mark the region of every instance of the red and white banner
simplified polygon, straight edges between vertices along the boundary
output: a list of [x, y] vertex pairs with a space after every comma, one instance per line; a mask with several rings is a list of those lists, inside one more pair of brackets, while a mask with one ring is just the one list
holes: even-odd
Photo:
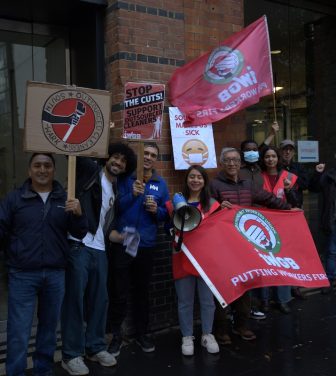
[[302, 211], [286, 211], [250, 208], [243, 208], [236, 206], [232, 210], [225, 209], [206, 218], [196, 230], [185, 233], [182, 249], [211, 289], [218, 300], [224, 306], [239, 298], [246, 291], [257, 287], [287, 285], [309, 287], [319, 287], [330, 286], [317, 252], [309, 229]]
[[244, 29], [228, 38], [217, 48], [188, 63], [175, 71], [169, 83], [170, 93], [170, 102], [181, 110], [187, 117], [186, 124], [197, 125], [215, 122], [258, 102], [262, 97], [273, 93], [273, 82], [269, 40], [266, 15], [259, 19]]
[[162, 121], [164, 105], [165, 85], [161, 84], [147, 83], [141, 83], [127, 82], [125, 86], [124, 113], [124, 121], [123, 138], [141, 140], [159, 140], [161, 137]]

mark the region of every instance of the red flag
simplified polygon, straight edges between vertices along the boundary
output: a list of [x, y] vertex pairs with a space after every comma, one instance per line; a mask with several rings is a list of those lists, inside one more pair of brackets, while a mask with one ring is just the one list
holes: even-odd
[[217, 121], [259, 101], [260, 97], [271, 94], [273, 90], [273, 82], [268, 31], [266, 15], [249, 25], [249, 26], [222, 42], [218, 48], [192, 61], [175, 71], [169, 83], [170, 91], [170, 102], [187, 116], [186, 124], [195, 125], [205, 124]]
[[322, 266], [306, 221], [302, 211], [284, 211], [254, 208], [243, 208], [237, 206], [229, 210], [225, 209], [205, 219], [196, 230], [184, 234], [184, 242], [182, 248], [202, 277], [206, 281], [221, 304], [225, 305], [235, 300], [249, 289], [267, 286], [289, 285], [309, 287], [317, 287], [330, 286]]

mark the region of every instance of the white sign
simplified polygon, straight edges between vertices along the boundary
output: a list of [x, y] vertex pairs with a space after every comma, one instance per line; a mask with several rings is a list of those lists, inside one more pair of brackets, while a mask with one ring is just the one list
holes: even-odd
[[169, 113], [174, 160], [175, 170], [187, 170], [192, 164], [200, 165], [205, 168], [216, 168], [217, 166], [216, 157], [213, 134], [212, 124], [208, 124], [195, 126], [184, 126], [185, 117], [177, 107], [169, 107]]
[[308, 163], [311, 162], [316, 163], [314, 162], [319, 162], [319, 146], [318, 141], [298, 141], [298, 162]]

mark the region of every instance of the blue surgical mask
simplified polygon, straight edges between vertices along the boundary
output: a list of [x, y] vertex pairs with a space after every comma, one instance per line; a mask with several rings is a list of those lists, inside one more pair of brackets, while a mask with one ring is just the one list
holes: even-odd
[[245, 161], [249, 163], [254, 163], [258, 161], [259, 159], [259, 152], [257, 151], [252, 151], [254, 150], [250, 151], [243, 152], [244, 158]]

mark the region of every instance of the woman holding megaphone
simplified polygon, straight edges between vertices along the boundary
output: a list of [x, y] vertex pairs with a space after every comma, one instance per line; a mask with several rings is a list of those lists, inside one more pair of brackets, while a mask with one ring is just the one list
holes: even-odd
[[[182, 354], [188, 356], [194, 355], [193, 316], [193, 312], [195, 291], [197, 287], [201, 313], [202, 336], [201, 341], [201, 345], [206, 348], [209, 353], [219, 353], [219, 347], [212, 333], [215, 307], [213, 294], [186, 256], [174, 242], [172, 263], [173, 267], [173, 274], [178, 301], [178, 315], [180, 327], [182, 334]], [[220, 208], [219, 203], [210, 197], [209, 183], [209, 179], [205, 169], [197, 165], [193, 165], [187, 170], [184, 182], [182, 193], [188, 205], [198, 208], [201, 214], [202, 220]], [[181, 235], [179, 230], [175, 227], [181, 228], [177, 225], [174, 204], [170, 202], [166, 205], [175, 225], [174, 232], [177, 237]]]

